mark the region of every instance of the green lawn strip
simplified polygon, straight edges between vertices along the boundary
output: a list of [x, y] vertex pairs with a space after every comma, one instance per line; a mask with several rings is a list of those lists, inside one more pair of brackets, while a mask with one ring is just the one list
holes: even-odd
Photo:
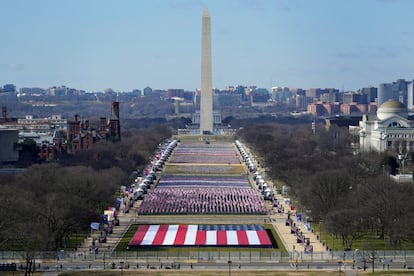
[[395, 248], [391, 246], [387, 240], [386, 238], [384, 242], [384, 240], [374, 233], [367, 231], [367, 233], [364, 237], [363, 239], [355, 241], [352, 248], [357, 249], [355, 248], [366, 250], [370, 249], [379, 250], [414, 250], [414, 243], [406, 241], [402, 242], [401, 247]]
[[[76, 233], [75, 233], [69, 236], [64, 242], [65, 248], [73, 248], [79, 247], [87, 236], [89, 232], [90, 231], [84, 231], [86, 232]], [[61, 249], [63, 249], [62, 247]]]
[[[381, 250], [379, 251], [387, 250], [414, 250], [414, 243], [406, 241], [402, 242], [401, 248], [394, 248], [389, 244], [387, 240], [381, 239], [376, 233], [372, 231], [366, 230], [364, 236], [360, 239], [354, 241], [352, 246], [352, 250], [358, 249], [361, 250]], [[344, 251], [345, 249], [342, 243], [342, 238], [338, 235], [333, 235], [320, 227], [320, 224], [312, 224], [311, 226], [315, 231], [320, 238], [323, 243], [331, 249], [335, 251]]]
[[[342, 243], [342, 238], [338, 235], [333, 235], [322, 228], [322, 230], [320, 224], [312, 224], [311, 227], [314, 230], [316, 234], [326, 247], [327, 245], [329, 249], [331, 249], [335, 251], [344, 251], [344, 247]], [[352, 246], [356, 249], [358, 247]], [[355, 245], [356, 240], [353, 244]]]
[[[86, 238], [89, 232], [85, 231], [86, 232], [75, 233], [66, 238], [63, 239], [61, 247], [58, 248], [58, 250], [70, 249], [74, 249], [80, 246], [85, 238]], [[11, 240], [6, 242], [3, 245], [5, 250], [18, 251], [24, 251], [25, 245], [21, 241]]]
[[134, 235], [138, 228], [140, 224], [132, 224], [128, 229], [125, 234], [121, 239], [114, 251], [120, 252], [125, 251], [155, 252], [159, 251], [178, 252], [187, 252], [196, 250], [199, 251], [222, 252], [240, 251], [245, 252], [251, 251], [272, 252], [286, 252], [286, 251], [280, 238], [271, 224], [265, 224], [264, 226], [267, 231], [271, 233], [277, 245], [277, 248], [269, 248], [231, 247], [157, 247], [159, 248], [149, 247], [147, 248], [143, 247], [127, 249], [130, 241]]
[[123, 237], [121, 239], [114, 251], [123, 251], [127, 250], [128, 245], [130, 241], [134, 235], [137, 230], [139, 226], [139, 224], [132, 224], [125, 233]]
[[286, 248], [284, 247], [283, 243], [280, 238], [273, 226], [272, 224], [264, 224], [265, 229], [269, 232], [270, 231], [272, 236], [276, 242], [277, 250], [281, 252], [287, 252]]

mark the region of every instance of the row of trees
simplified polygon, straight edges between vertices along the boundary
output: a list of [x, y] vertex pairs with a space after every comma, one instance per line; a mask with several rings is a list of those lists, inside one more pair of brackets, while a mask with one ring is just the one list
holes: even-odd
[[36, 164], [31, 166], [23, 173], [15, 175], [7, 175], [0, 178], [0, 224], [0, 250], [20, 250], [24, 253], [29, 271], [36, 253], [42, 251], [54, 251], [66, 247], [70, 237], [74, 234], [87, 232], [92, 221], [102, 222], [102, 211], [109, 206], [113, 206], [119, 193], [121, 185], [129, 185], [131, 170], [142, 170], [149, 162], [159, 143], [172, 136], [172, 128], [160, 125], [142, 129], [131, 129], [124, 133], [122, 142], [113, 143], [105, 141], [99, 142], [88, 150], [69, 155], [55, 163]]
[[308, 216], [317, 223], [321, 223], [326, 230], [335, 235], [341, 237], [345, 248], [351, 249], [354, 241], [369, 233], [378, 233], [378, 238], [382, 239], [386, 238], [392, 246], [397, 248], [405, 241], [414, 242], [414, 203], [411, 199], [414, 195], [413, 184], [396, 183], [388, 177], [388, 173], [395, 164], [395, 157], [389, 153], [362, 153], [354, 155], [350, 147], [351, 138], [347, 129], [343, 129], [333, 126], [327, 130], [319, 126], [314, 134], [310, 125], [293, 125], [268, 124], [247, 127], [239, 132], [240, 139], [246, 142], [261, 158], [266, 168], [266, 172], [271, 179], [280, 180], [291, 188], [291, 195], [304, 209], [309, 211]]

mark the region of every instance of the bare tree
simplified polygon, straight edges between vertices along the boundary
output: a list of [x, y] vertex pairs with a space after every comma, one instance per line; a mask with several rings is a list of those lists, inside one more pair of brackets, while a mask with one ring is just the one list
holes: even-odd
[[352, 208], [348, 207], [348, 208], [341, 209], [330, 212], [325, 216], [324, 225], [325, 229], [334, 234], [340, 236], [342, 240], [344, 248], [351, 250], [353, 245], [354, 241], [363, 237], [367, 233], [363, 230], [365, 225], [359, 209]]
[[372, 180], [367, 180], [365, 184], [361, 186], [360, 193], [360, 198], [361, 205], [367, 213], [367, 216], [371, 218], [372, 223], [379, 229], [381, 239], [388, 237], [390, 244], [395, 247], [399, 246], [403, 240], [407, 239], [411, 235], [413, 230], [410, 226], [414, 224], [414, 205], [411, 199], [414, 195], [414, 190], [412, 186], [408, 184], [396, 183], [387, 177], [378, 177]]
[[336, 210], [345, 201], [350, 190], [350, 185], [351, 185], [349, 176], [346, 171], [347, 170], [331, 170], [318, 172], [314, 175], [309, 177], [307, 181], [305, 179], [303, 187], [300, 193], [301, 201], [306, 206], [311, 209], [316, 218], [321, 218], [330, 212]]

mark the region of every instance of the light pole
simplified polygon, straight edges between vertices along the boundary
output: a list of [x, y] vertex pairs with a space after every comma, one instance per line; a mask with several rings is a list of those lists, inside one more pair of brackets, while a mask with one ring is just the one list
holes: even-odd
[[293, 247], [292, 254], [292, 263], [294, 261], [295, 257], [295, 245], [293, 245], [292, 249]]
[[339, 276], [341, 275], [341, 271], [342, 261], [338, 261], [338, 271], [339, 275], [338, 273]]
[[121, 276], [123, 276], [123, 270], [124, 262], [122, 261], [120, 261], [121, 269]]
[[352, 269], [355, 269], [355, 256], [358, 252], [358, 249], [355, 249], [354, 253], [353, 251], [353, 264]]
[[232, 261], [230, 260], [228, 260], [229, 272], [229, 276], [231, 276], [231, 267]]

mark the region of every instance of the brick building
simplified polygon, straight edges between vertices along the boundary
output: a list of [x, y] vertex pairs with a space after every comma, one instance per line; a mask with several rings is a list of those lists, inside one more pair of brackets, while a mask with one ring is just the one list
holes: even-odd
[[111, 102], [111, 113], [109, 118], [104, 117], [100, 117], [99, 125], [98, 129], [91, 127], [88, 120], [81, 120], [78, 115], [74, 115], [73, 120], [68, 120], [67, 127], [67, 137], [68, 151], [73, 152], [90, 148], [94, 144], [99, 140], [103, 140], [120, 141], [121, 139], [119, 109], [119, 102]]

